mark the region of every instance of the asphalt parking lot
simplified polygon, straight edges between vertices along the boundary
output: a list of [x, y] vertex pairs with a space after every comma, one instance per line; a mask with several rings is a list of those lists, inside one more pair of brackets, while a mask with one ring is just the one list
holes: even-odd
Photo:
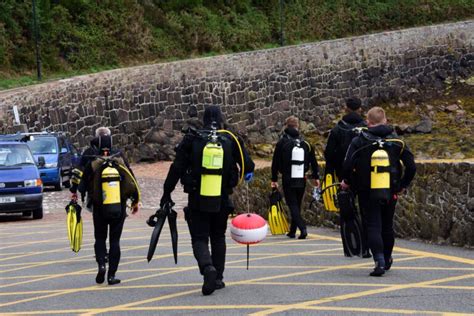
[[[190, 246], [190, 239], [184, 218], [178, 218], [179, 240], [178, 266], [173, 262], [169, 232], [166, 225], [153, 260], [147, 264], [146, 256], [151, 230], [144, 221], [153, 211], [153, 205], [160, 196], [161, 177], [154, 178], [150, 175], [139, 177], [144, 189], [144, 202], [148, 201], [139, 215], [127, 218], [122, 239], [122, 258], [117, 275], [122, 280], [121, 284], [113, 286], [95, 284], [96, 264], [94, 260], [93, 231], [90, 214], [85, 213], [83, 246], [79, 253], [73, 253], [68, 246], [64, 209], [69, 194], [65, 192], [46, 192], [47, 212], [43, 220], [37, 221], [12, 217], [0, 219], [0, 315], [96, 315], [100, 314], [115, 315], [229, 315], [378, 315], [420, 314], [431, 315], [458, 315], [474, 314], [474, 251], [455, 247], [431, 245], [422, 242], [397, 240], [392, 270], [380, 278], [368, 277], [373, 265], [371, 259], [343, 258], [341, 244], [336, 231], [311, 227], [308, 240], [289, 239], [284, 236], [269, 236], [261, 243], [250, 247], [250, 269], [246, 271], [246, 248], [228, 239], [228, 250], [225, 277], [226, 287], [205, 298], [201, 293], [201, 279]], [[177, 209], [185, 201], [179, 189], [173, 196], [178, 202]]]

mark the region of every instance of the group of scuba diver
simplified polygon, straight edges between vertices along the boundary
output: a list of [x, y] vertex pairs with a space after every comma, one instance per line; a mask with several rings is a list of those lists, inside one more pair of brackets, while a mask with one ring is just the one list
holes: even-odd
[[[326, 164], [322, 195], [326, 209], [332, 211], [340, 208], [341, 232], [345, 256], [359, 255], [365, 257], [373, 257], [376, 266], [370, 275], [380, 276], [390, 269], [393, 260], [391, 255], [394, 244], [393, 217], [398, 195], [404, 192], [413, 178], [416, 170], [413, 156], [402, 140], [398, 139], [387, 123], [383, 109], [375, 107], [368, 111], [366, 122], [361, 116], [361, 101], [352, 97], [346, 101], [347, 113], [330, 133], [325, 153]], [[202, 294], [207, 295], [225, 287], [224, 278], [226, 251], [226, 233], [229, 215], [234, 212], [234, 206], [230, 197], [235, 187], [243, 181], [249, 183], [252, 179], [255, 166], [241, 138], [224, 128], [224, 119], [219, 107], [213, 105], [205, 108], [202, 124], [185, 128], [182, 140], [175, 148], [176, 155], [165, 180], [159, 209], [146, 223], [153, 228], [147, 260], [152, 259], [164, 223], [167, 219], [170, 227], [175, 263], [177, 263], [177, 214], [173, 209], [174, 204], [171, 195], [180, 180], [189, 201], [183, 211], [190, 233], [193, 252], [203, 279]], [[79, 251], [81, 245], [74, 236], [82, 233], [81, 208], [78, 203], [78, 192], [93, 215], [95, 243], [94, 247], [98, 270], [95, 283], [104, 283], [106, 279], [109, 285], [121, 283], [116, 274], [120, 259], [120, 239], [127, 214], [126, 209], [130, 206], [132, 214], [137, 214], [141, 200], [139, 187], [132, 170], [121, 152], [112, 147], [111, 131], [105, 127], [99, 127], [90, 147], [84, 151], [80, 164], [73, 172], [71, 183], [72, 200], [66, 208], [68, 215], [68, 233], [73, 251]], [[268, 215], [269, 225], [273, 234], [285, 234], [294, 239], [298, 228], [300, 232], [299, 239], [305, 239], [308, 235], [305, 222], [301, 215], [301, 206], [307, 179], [306, 175], [311, 168], [310, 178], [316, 191], [321, 187], [318, 165], [313, 147], [300, 135], [298, 118], [291, 116], [284, 121], [286, 126], [275, 148], [271, 168], [271, 202], [273, 206]], [[278, 184], [278, 178], [281, 173], [284, 198], [291, 215], [290, 226], [281, 211], [281, 195]], [[360, 214], [355, 210], [354, 195], [358, 200]], [[105, 246], [109, 236], [109, 253]]]

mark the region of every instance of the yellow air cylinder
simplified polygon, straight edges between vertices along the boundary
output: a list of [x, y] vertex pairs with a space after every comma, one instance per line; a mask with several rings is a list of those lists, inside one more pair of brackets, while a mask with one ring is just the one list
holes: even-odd
[[378, 149], [372, 154], [371, 159], [371, 180], [370, 184], [371, 186], [371, 197], [378, 198], [382, 198], [386, 199], [390, 198], [390, 162], [388, 154], [384, 149]]
[[203, 171], [201, 177], [200, 196], [216, 197], [221, 195], [222, 177], [222, 173], [224, 153], [222, 146], [218, 143], [209, 142], [203, 149], [202, 162]]
[[[101, 176], [102, 184], [103, 204], [102, 202], [104, 208], [110, 208], [111, 213], [115, 213], [116, 211], [120, 212], [121, 208], [120, 185], [120, 175], [117, 169], [109, 166], [103, 170]], [[109, 210], [104, 210], [107, 212]]]

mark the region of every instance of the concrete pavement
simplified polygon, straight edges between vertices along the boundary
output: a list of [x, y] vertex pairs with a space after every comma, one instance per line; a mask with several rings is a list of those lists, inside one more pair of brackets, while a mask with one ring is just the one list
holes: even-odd
[[[68, 246], [64, 207], [69, 197], [67, 191], [45, 193], [45, 218], [39, 221], [9, 216], [0, 216], [0, 315], [96, 315], [100, 314], [115, 315], [248, 315], [389, 315], [412, 314], [437, 315], [474, 314], [474, 251], [455, 247], [431, 245], [422, 242], [397, 240], [392, 270], [380, 278], [368, 277], [373, 264], [370, 259], [344, 258], [338, 231], [310, 227], [308, 240], [289, 239], [285, 236], [269, 236], [261, 243], [250, 247], [250, 269], [246, 271], [246, 248], [228, 239], [227, 265], [225, 275], [226, 287], [205, 298], [201, 294], [202, 278], [199, 274], [190, 245], [190, 239], [186, 224], [182, 216], [178, 219], [179, 239], [178, 266], [173, 262], [169, 232], [166, 224], [152, 262], [147, 263], [146, 255], [152, 229], [145, 224], [145, 219], [152, 214], [158, 205], [167, 165], [137, 165], [135, 171], [143, 189], [144, 207], [140, 214], [128, 217], [122, 237], [122, 258], [117, 276], [123, 280], [121, 284], [113, 286], [95, 284], [96, 265], [93, 248], [93, 228], [90, 213], [84, 211], [84, 241], [79, 253], [73, 253]], [[179, 186], [173, 194], [178, 212], [187, 201]]]

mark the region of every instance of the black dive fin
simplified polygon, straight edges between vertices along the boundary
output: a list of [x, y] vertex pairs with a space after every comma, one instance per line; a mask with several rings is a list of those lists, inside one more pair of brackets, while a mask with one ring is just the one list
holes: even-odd
[[171, 237], [172, 245], [173, 252], [175, 264], [177, 264], [178, 244], [177, 220], [177, 213], [173, 210], [172, 209], [168, 216], [168, 222], [169, 224]]

